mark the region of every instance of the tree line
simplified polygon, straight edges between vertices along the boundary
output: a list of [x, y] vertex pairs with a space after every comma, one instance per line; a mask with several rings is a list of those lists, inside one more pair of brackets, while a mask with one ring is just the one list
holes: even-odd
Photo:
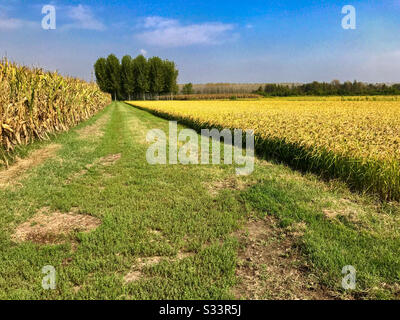
[[217, 83], [195, 84], [188, 83], [184, 85], [180, 85], [181, 90], [180, 90], [182, 94], [239, 94], [243, 94], [252, 93], [259, 88], [259, 86], [265, 84], [255, 83]]
[[386, 85], [388, 84], [370, 84], [356, 81], [352, 82], [346, 81], [348, 82], [341, 83], [337, 79], [329, 83], [323, 82], [321, 83], [316, 81], [311, 83], [296, 85], [272, 84], [266, 84], [264, 87], [260, 86], [258, 90], [253, 92], [259, 94], [266, 96], [305, 96], [309, 95], [316, 96], [322, 96], [339, 95], [343, 96], [372, 95], [400, 95], [400, 84]]
[[177, 83], [178, 71], [174, 62], [167, 60], [163, 60], [158, 57], [154, 57], [146, 59], [142, 54], [134, 58], [126, 54], [120, 61], [114, 54], [110, 54], [107, 58], [99, 58], [96, 62], [94, 66], [96, 81], [102, 91], [111, 94], [114, 100], [151, 99], [157, 99], [161, 95], [172, 95], [178, 93], [178, 87]]

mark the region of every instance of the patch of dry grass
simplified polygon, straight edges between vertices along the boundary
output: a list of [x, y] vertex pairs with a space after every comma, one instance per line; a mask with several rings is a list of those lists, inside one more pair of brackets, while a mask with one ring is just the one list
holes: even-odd
[[104, 134], [104, 127], [106, 124], [110, 119], [110, 114], [108, 113], [99, 118], [94, 124], [92, 124], [84, 127], [78, 130], [77, 129], [78, 136], [79, 134], [79, 139], [84, 140], [95, 140], [101, 138]]
[[42, 208], [37, 214], [27, 221], [17, 227], [12, 237], [13, 241], [18, 243], [28, 241], [41, 244], [56, 244], [61, 242], [64, 237], [76, 231], [83, 232], [88, 232], [98, 227], [102, 223], [99, 219], [89, 215], [78, 214], [73, 212], [66, 213], [56, 212], [50, 212], [49, 208]]
[[151, 267], [158, 264], [162, 261], [168, 261], [170, 264], [175, 262], [194, 255], [194, 253], [189, 252], [185, 252], [179, 251], [177, 255], [174, 257], [155, 256], [149, 257], [144, 257], [138, 258], [137, 262], [132, 268], [130, 272], [124, 276], [124, 280], [125, 284], [143, 279], [145, 275], [143, 271], [146, 268]]
[[21, 159], [17, 158], [15, 163], [9, 167], [1, 171], [0, 172], [0, 187], [17, 185], [21, 177], [29, 170], [40, 165], [49, 158], [53, 157], [56, 153], [62, 146], [58, 144], [51, 144], [43, 148], [33, 151], [27, 158]]
[[[242, 298], [255, 300], [270, 299], [330, 299], [334, 298], [332, 295], [319, 285], [317, 278], [310, 273], [295, 245], [296, 241], [294, 235], [286, 233], [278, 227], [274, 218], [270, 217], [264, 219], [250, 220], [245, 227], [237, 235], [241, 244], [238, 266], [236, 272], [239, 282], [233, 291], [236, 299]], [[299, 230], [303, 230], [305, 226], [299, 226]]]
[[209, 192], [212, 196], [217, 196], [219, 192], [225, 189], [232, 190], [243, 190], [255, 184], [257, 182], [251, 181], [247, 181], [237, 176], [232, 176], [227, 178], [211, 182], [212, 183], [204, 183]]

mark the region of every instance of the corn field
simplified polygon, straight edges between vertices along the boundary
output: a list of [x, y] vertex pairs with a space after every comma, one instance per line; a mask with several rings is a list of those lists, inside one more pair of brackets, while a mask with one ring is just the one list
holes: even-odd
[[315, 172], [330, 178], [339, 178], [349, 184], [352, 188], [376, 194], [387, 200], [400, 200], [400, 103], [396, 101], [290, 101], [283, 99], [262, 99], [253, 101], [136, 101], [132, 104], [167, 118], [176, 119], [197, 129], [206, 128], [253, 129], [255, 134], [255, 148], [259, 155], [280, 160], [300, 170]]
[[0, 122], [1, 154], [3, 161], [7, 164], [10, 155], [17, 145], [27, 144], [36, 139], [47, 139], [50, 133], [66, 130], [89, 118], [108, 104], [111, 99], [109, 95], [101, 92], [96, 84], [92, 84], [75, 78], [63, 77], [56, 72], [46, 72], [41, 69], [21, 66], [4, 59], [0, 61]]

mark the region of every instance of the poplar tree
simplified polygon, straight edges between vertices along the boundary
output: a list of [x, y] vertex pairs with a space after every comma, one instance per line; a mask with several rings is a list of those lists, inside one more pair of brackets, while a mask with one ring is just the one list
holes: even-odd
[[124, 99], [128, 99], [131, 100], [131, 97], [134, 93], [134, 78], [132, 70], [132, 58], [130, 55], [126, 55], [122, 58], [121, 63], [121, 93]]
[[113, 96], [115, 101], [116, 100], [120, 98], [120, 84], [121, 72], [121, 68], [119, 60], [114, 54], [110, 54], [107, 59], [106, 72], [107, 76], [110, 86], [111, 93]]
[[134, 81], [134, 90], [137, 96], [137, 98], [141, 98], [144, 100], [146, 99], [146, 95], [149, 91], [150, 86], [149, 81], [149, 67], [147, 59], [142, 55], [138, 55], [132, 62], [133, 73], [132, 73], [135, 80]]
[[150, 93], [153, 97], [155, 96], [158, 100], [158, 98], [164, 87], [164, 74], [163, 61], [158, 57], [153, 57], [148, 60], [149, 66], [149, 87]]
[[107, 62], [105, 58], [99, 58], [96, 62], [94, 66], [96, 81], [100, 89], [104, 92], [110, 93], [110, 87], [108, 81], [106, 67], [107, 69]]
[[177, 80], [178, 74], [178, 70], [177, 70], [174, 62], [168, 60], [164, 60], [166, 61], [163, 61], [163, 69], [164, 84], [163, 93], [166, 94], [171, 94], [171, 97], [178, 92]]
[[162, 60], [158, 57], [154, 57], [148, 60], [143, 55], [139, 55], [134, 60], [130, 55], [125, 55], [120, 61], [114, 54], [110, 54], [107, 58], [99, 58], [96, 62], [94, 66], [97, 83], [102, 91], [106, 92], [111, 94], [114, 100], [121, 99], [127, 99], [131, 100], [134, 96], [137, 99], [145, 99], [148, 92], [154, 98], [155, 96], [158, 100], [160, 94], [174, 94], [178, 93], [177, 79], [178, 75], [178, 71], [174, 62], [167, 60]]

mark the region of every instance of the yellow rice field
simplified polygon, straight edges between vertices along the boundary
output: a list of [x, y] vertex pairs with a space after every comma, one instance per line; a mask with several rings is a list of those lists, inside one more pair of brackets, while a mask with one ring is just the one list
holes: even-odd
[[136, 101], [130, 103], [165, 117], [178, 119], [198, 128], [207, 127], [253, 129], [256, 136], [256, 149], [259, 153], [279, 159], [301, 169], [318, 172], [330, 177], [340, 178], [356, 188], [380, 194], [384, 199], [400, 199], [400, 175], [399, 171], [400, 151], [400, 101], [365, 101], [317, 100], [296, 101], [285, 99], [262, 99], [251, 101]]

